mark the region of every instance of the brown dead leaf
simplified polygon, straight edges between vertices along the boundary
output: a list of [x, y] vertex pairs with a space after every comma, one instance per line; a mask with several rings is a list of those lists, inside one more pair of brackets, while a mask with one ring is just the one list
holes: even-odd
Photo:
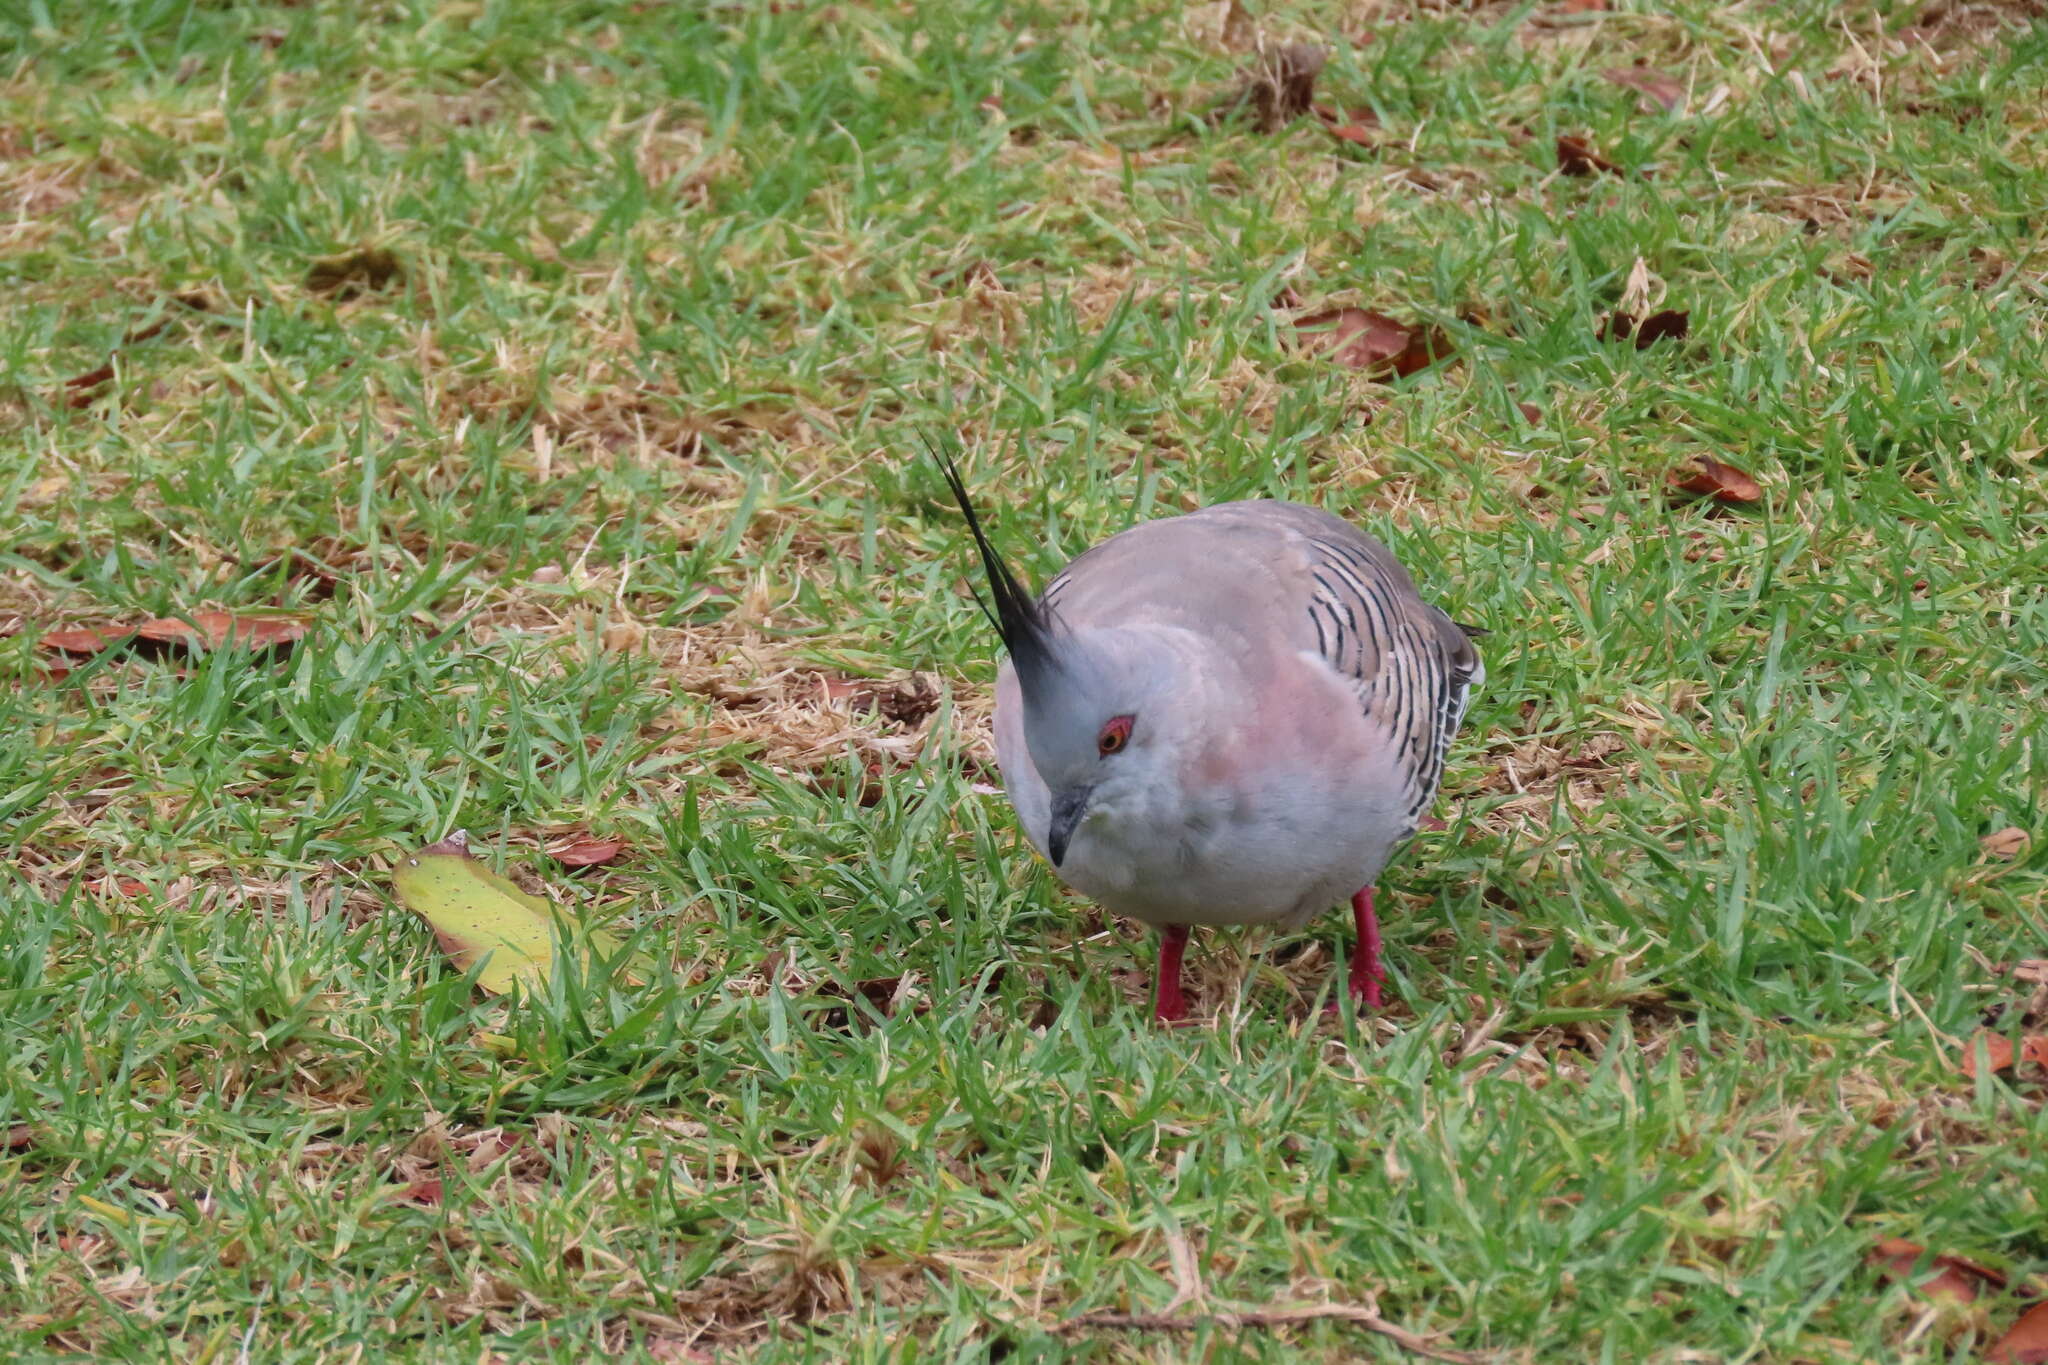
[[616, 839], [576, 839], [548, 848], [549, 855], [566, 867], [578, 868], [598, 865], [612, 861], [626, 848], [625, 840]]
[[306, 618], [289, 616], [239, 616], [218, 610], [193, 613], [190, 619], [158, 618], [145, 623], [136, 630], [138, 637], [160, 643], [183, 643], [198, 649], [213, 649], [230, 646], [261, 650], [295, 642], [306, 634], [310, 623]]
[[1674, 309], [1666, 309], [1652, 314], [1643, 320], [1636, 330], [1634, 341], [1639, 351], [1663, 339], [1683, 339], [1689, 334], [1689, 311]]
[[1556, 12], [1563, 14], [1572, 14], [1607, 11], [1610, 7], [1609, 0], [1563, 0], [1556, 8]]
[[2018, 962], [2012, 969], [2012, 973], [2016, 980], [2041, 985], [2048, 985], [2048, 959], [2028, 959]]
[[439, 1207], [443, 1200], [443, 1181], [439, 1178], [425, 1178], [412, 1181], [401, 1189], [397, 1196], [398, 1201], [424, 1207]]
[[884, 717], [906, 727], [914, 727], [937, 710], [944, 696], [936, 675], [920, 672], [893, 681], [879, 696], [879, 710]]
[[1988, 1350], [1985, 1359], [1992, 1365], [2048, 1365], [2048, 1301], [2035, 1304], [2024, 1313], [2007, 1333]]
[[2009, 1068], [2014, 1061], [2014, 1049], [2010, 1041], [2000, 1035], [1981, 1030], [1965, 1043], [1960, 1068], [1964, 1075], [1973, 1079], [1978, 1075], [1980, 1055], [1984, 1058], [1986, 1070], [1994, 1073]]
[[1598, 152], [1583, 138], [1567, 135], [1556, 138], [1556, 154], [1559, 170], [1566, 175], [1580, 177], [1603, 173], [1621, 175], [1625, 173], [1621, 166]]
[[107, 626], [103, 627], [74, 627], [45, 633], [38, 641], [39, 647], [70, 654], [87, 655], [97, 653], [114, 644], [130, 638], [134, 631], [127, 628]]
[[1448, 340], [1439, 329], [1409, 326], [1379, 313], [1353, 307], [1347, 307], [1316, 313], [1295, 323], [1298, 340], [1304, 349], [1328, 351], [1339, 364], [1351, 369], [1406, 377], [1451, 353]]
[[88, 883], [94, 890], [103, 893], [114, 893], [132, 899], [145, 893], [146, 887], [142, 881], [132, 877], [117, 875], [109, 875]]
[[907, 727], [913, 727], [938, 709], [943, 694], [935, 675], [919, 672], [888, 680], [860, 679], [820, 673], [818, 680], [821, 698], [829, 706], [841, 705], [854, 713], [874, 713]]
[[[94, 369], [65, 381], [64, 386], [69, 392], [65, 397], [66, 405], [74, 410], [88, 407], [100, 396], [102, 388], [115, 377], [114, 357], [110, 357], [107, 362]], [[167, 317], [150, 324], [129, 329], [122, 338], [122, 346], [131, 345], [154, 338], [170, 327], [171, 320]], [[171, 295], [171, 300], [195, 311], [208, 311], [213, 307], [210, 299], [203, 291], [186, 291]]]
[[1996, 1072], [2013, 1068], [2015, 1060], [2048, 1070], [2048, 1035], [2023, 1035], [2017, 1049], [2008, 1037], [1986, 1030], [1978, 1030], [1965, 1045], [1959, 1067], [1965, 1076], [1975, 1078], [1978, 1073], [1978, 1060], [1981, 1055], [1985, 1060], [1987, 1071]]
[[[2005, 1284], [2005, 1277], [1997, 1271], [1962, 1257], [1937, 1253], [1928, 1259], [1935, 1273], [1916, 1283], [1917, 1292], [1929, 1298], [1947, 1298], [1960, 1303], [1972, 1302], [1977, 1298], [1980, 1285], [1998, 1289]], [[1924, 1246], [1902, 1239], [1884, 1239], [1870, 1252], [1868, 1258], [1886, 1278], [1897, 1281], [1908, 1279], [1926, 1252]]]
[[787, 989], [795, 983], [795, 977], [793, 961], [794, 951], [785, 947], [772, 950], [756, 968], [753, 974], [761, 979], [770, 987], [776, 989]]
[[34, 1132], [29, 1124], [16, 1124], [8, 1128], [0, 1137], [0, 1150], [15, 1152], [26, 1150], [34, 1145]]
[[1643, 95], [1667, 112], [1675, 109], [1683, 102], [1685, 91], [1684, 83], [1667, 73], [1643, 66], [1605, 68], [1600, 74], [1609, 81], [1634, 90]]
[[1343, 111], [1327, 105], [1318, 104], [1313, 106], [1313, 111], [1328, 133], [1340, 140], [1367, 147], [1376, 146], [1378, 142], [1377, 130], [1379, 126], [1377, 114], [1369, 108]]
[[1667, 477], [1671, 486], [1679, 491], [1703, 497], [1711, 497], [1724, 504], [1737, 505], [1754, 504], [1762, 499], [1762, 489], [1752, 477], [1736, 468], [1707, 456], [1696, 456], [1691, 464], [1671, 470]]
[[305, 287], [314, 294], [332, 297], [338, 301], [352, 298], [366, 291], [380, 290], [403, 278], [404, 268], [396, 253], [384, 248], [366, 248], [339, 256], [318, 260], [309, 268], [304, 281]]
[[1539, 422], [1542, 418], [1542, 409], [1535, 404], [1527, 402], [1518, 402], [1516, 407], [1525, 420], [1533, 424]]
[[115, 370], [114, 364], [110, 361], [94, 369], [65, 381], [65, 387], [71, 391], [66, 397], [67, 406], [75, 410], [90, 406], [97, 398], [102, 387], [114, 378]]
[[846, 700], [859, 710], [858, 699], [864, 698], [872, 703], [873, 696], [865, 680], [827, 674], [820, 674], [818, 679], [821, 696], [828, 704]]
[[1682, 339], [1689, 334], [1689, 312], [1685, 310], [1667, 309], [1650, 314], [1639, 322], [1633, 314], [1625, 311], [1617, 311], [1603, 324], [1595, 338], [1601, 341], [1632, 340], [1636, 349], [1643, 350], [1663, 339]]
[[1295, 120], [1312, 107], [1314, 84], [1328, 60], [1325, 50], [1310, 43], [1285, 44], [1260, 55], [1242, 76], [1238, 85], [1218, 102], [1210, 117], [1216, 122], [1248, 111], [1257, 132], [1270, 133]]
[[893, 1018], [908, 1000], [912, 1014], [923, 1015], [931, 1009], [929, 1000], [911, 993], [916, 980], [893, 976], [857, 981], [851, 993], [833, 981], [820, 981], [812, 990], [820, 998], [848, 1001], [848, 1005], [833, 1006], [821, 1012], [819, 1018], [824, 1027], [847, 1028], [854, 1018], [849, 1006], [856, 995], [870, 1004], [885, 1018]]
[[[217, 302], [204, 288], [174, 292], [167, 300], [193, 312], [206, 313], [217, 311]], [[124, 343], [131, 343], [158, 335], [171, 327], [172, 319], [167, 318], [130, 331], [124, 338]], [[249, 306], [260, 306], [261, 300], [250, 299]]]
[[1982, 837], [1979, 842], [1982, 850], [1989, 857], [2011, 860], [2023, 855], [2030, 843], [2030, 838], [2026, 830], [2016, 827], [2009, 827]]
[[[331, 598], [342, 580], [350, 575], [360, 564], [360, 553], [330, 538], [321, 537], [304, 546], [288, 547], [257, 564], [251, 573], [269, 574], [282, 573], [290, 584], [305, 586], [305, 596], [321, 600]], [[542, 576], [543, 570], [537, 570], [530, 581], [546, 581]]]

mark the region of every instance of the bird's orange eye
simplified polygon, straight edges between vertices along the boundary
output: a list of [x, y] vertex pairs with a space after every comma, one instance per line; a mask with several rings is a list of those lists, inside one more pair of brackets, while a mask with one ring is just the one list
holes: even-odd
[[1098, 737], [1098, 751], [1103, 756], [1115, 754], [1127, 746], [1134, 718], [1126, 714], [1112, 718], [1106, 723]]

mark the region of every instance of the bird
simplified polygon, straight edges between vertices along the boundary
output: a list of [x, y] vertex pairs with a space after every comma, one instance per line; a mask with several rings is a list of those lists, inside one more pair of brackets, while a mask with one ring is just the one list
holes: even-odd
[[1025, 837], [1070, 888], [1160, 933], [1153, 1012], [1162, 1025], [1188, 1022], [1181, 962], [1192, 928], [1241, 924], [1295, 929], [1349, 898], [1357, 931], [1347, 987], [1366, 1010], [1380, 1011], [1385, 978], [1373, 888], [1392, 853], [1414, 833], [1435, 798], [1449, 748], [1486, 673], [1474, 639], [1488, 632], [1458, 623], [1423, 597], [1388, 547], [1330, 511], [1279, 500], [1230, 501], [1133, 525], [1078, 555], [1033, 597], [992, 543], [953, 461], [932, 447], [976, 547], [990, 597], [980, 604], [1007, 652], [997, 677], [994, 731], [998, 768]]

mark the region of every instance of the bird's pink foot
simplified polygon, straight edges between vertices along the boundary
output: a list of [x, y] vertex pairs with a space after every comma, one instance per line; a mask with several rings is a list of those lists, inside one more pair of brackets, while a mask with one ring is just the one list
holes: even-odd
[[1186, 1023], [1188, 1008], [1180, 983], [1183, 952], [1189, 937], [1189, 927], [1181, 925], [1168, 925], [1161, 928], [1155, 1000], [1155, 1021], [1162, 1024], [1173, 1025]]
[[1352, 995], [1361, 999], [1366, 1008], [1376, 1011], [1382, 1007], [1382, 984], [1385, 979], [1385, 971], [1380, 961], [1381, 938], [1374, 907], [1373, 887], [1367, 886], [1353, 895], [1352, 904], [1357, 932], [1357, 941], [1349, 965], [1349, 988]]

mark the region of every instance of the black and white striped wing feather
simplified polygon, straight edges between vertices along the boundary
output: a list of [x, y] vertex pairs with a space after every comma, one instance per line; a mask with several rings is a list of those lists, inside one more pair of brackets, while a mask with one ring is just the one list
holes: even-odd
[[1468, 634], [1439, 609], [1422, 601], [1389, 553], [1360, 536], [1319, 535], [1309, 536], [1311, 591], [1308, 611], [1322, 659], [1353, 687], [1365, 715], [1384, 728], [1406, 782], [1405, 821], [1412, 832], [1436, 794], [1449, 746], [1464, 718], [1472, 691], [1484, 678], [1484, 666]]

